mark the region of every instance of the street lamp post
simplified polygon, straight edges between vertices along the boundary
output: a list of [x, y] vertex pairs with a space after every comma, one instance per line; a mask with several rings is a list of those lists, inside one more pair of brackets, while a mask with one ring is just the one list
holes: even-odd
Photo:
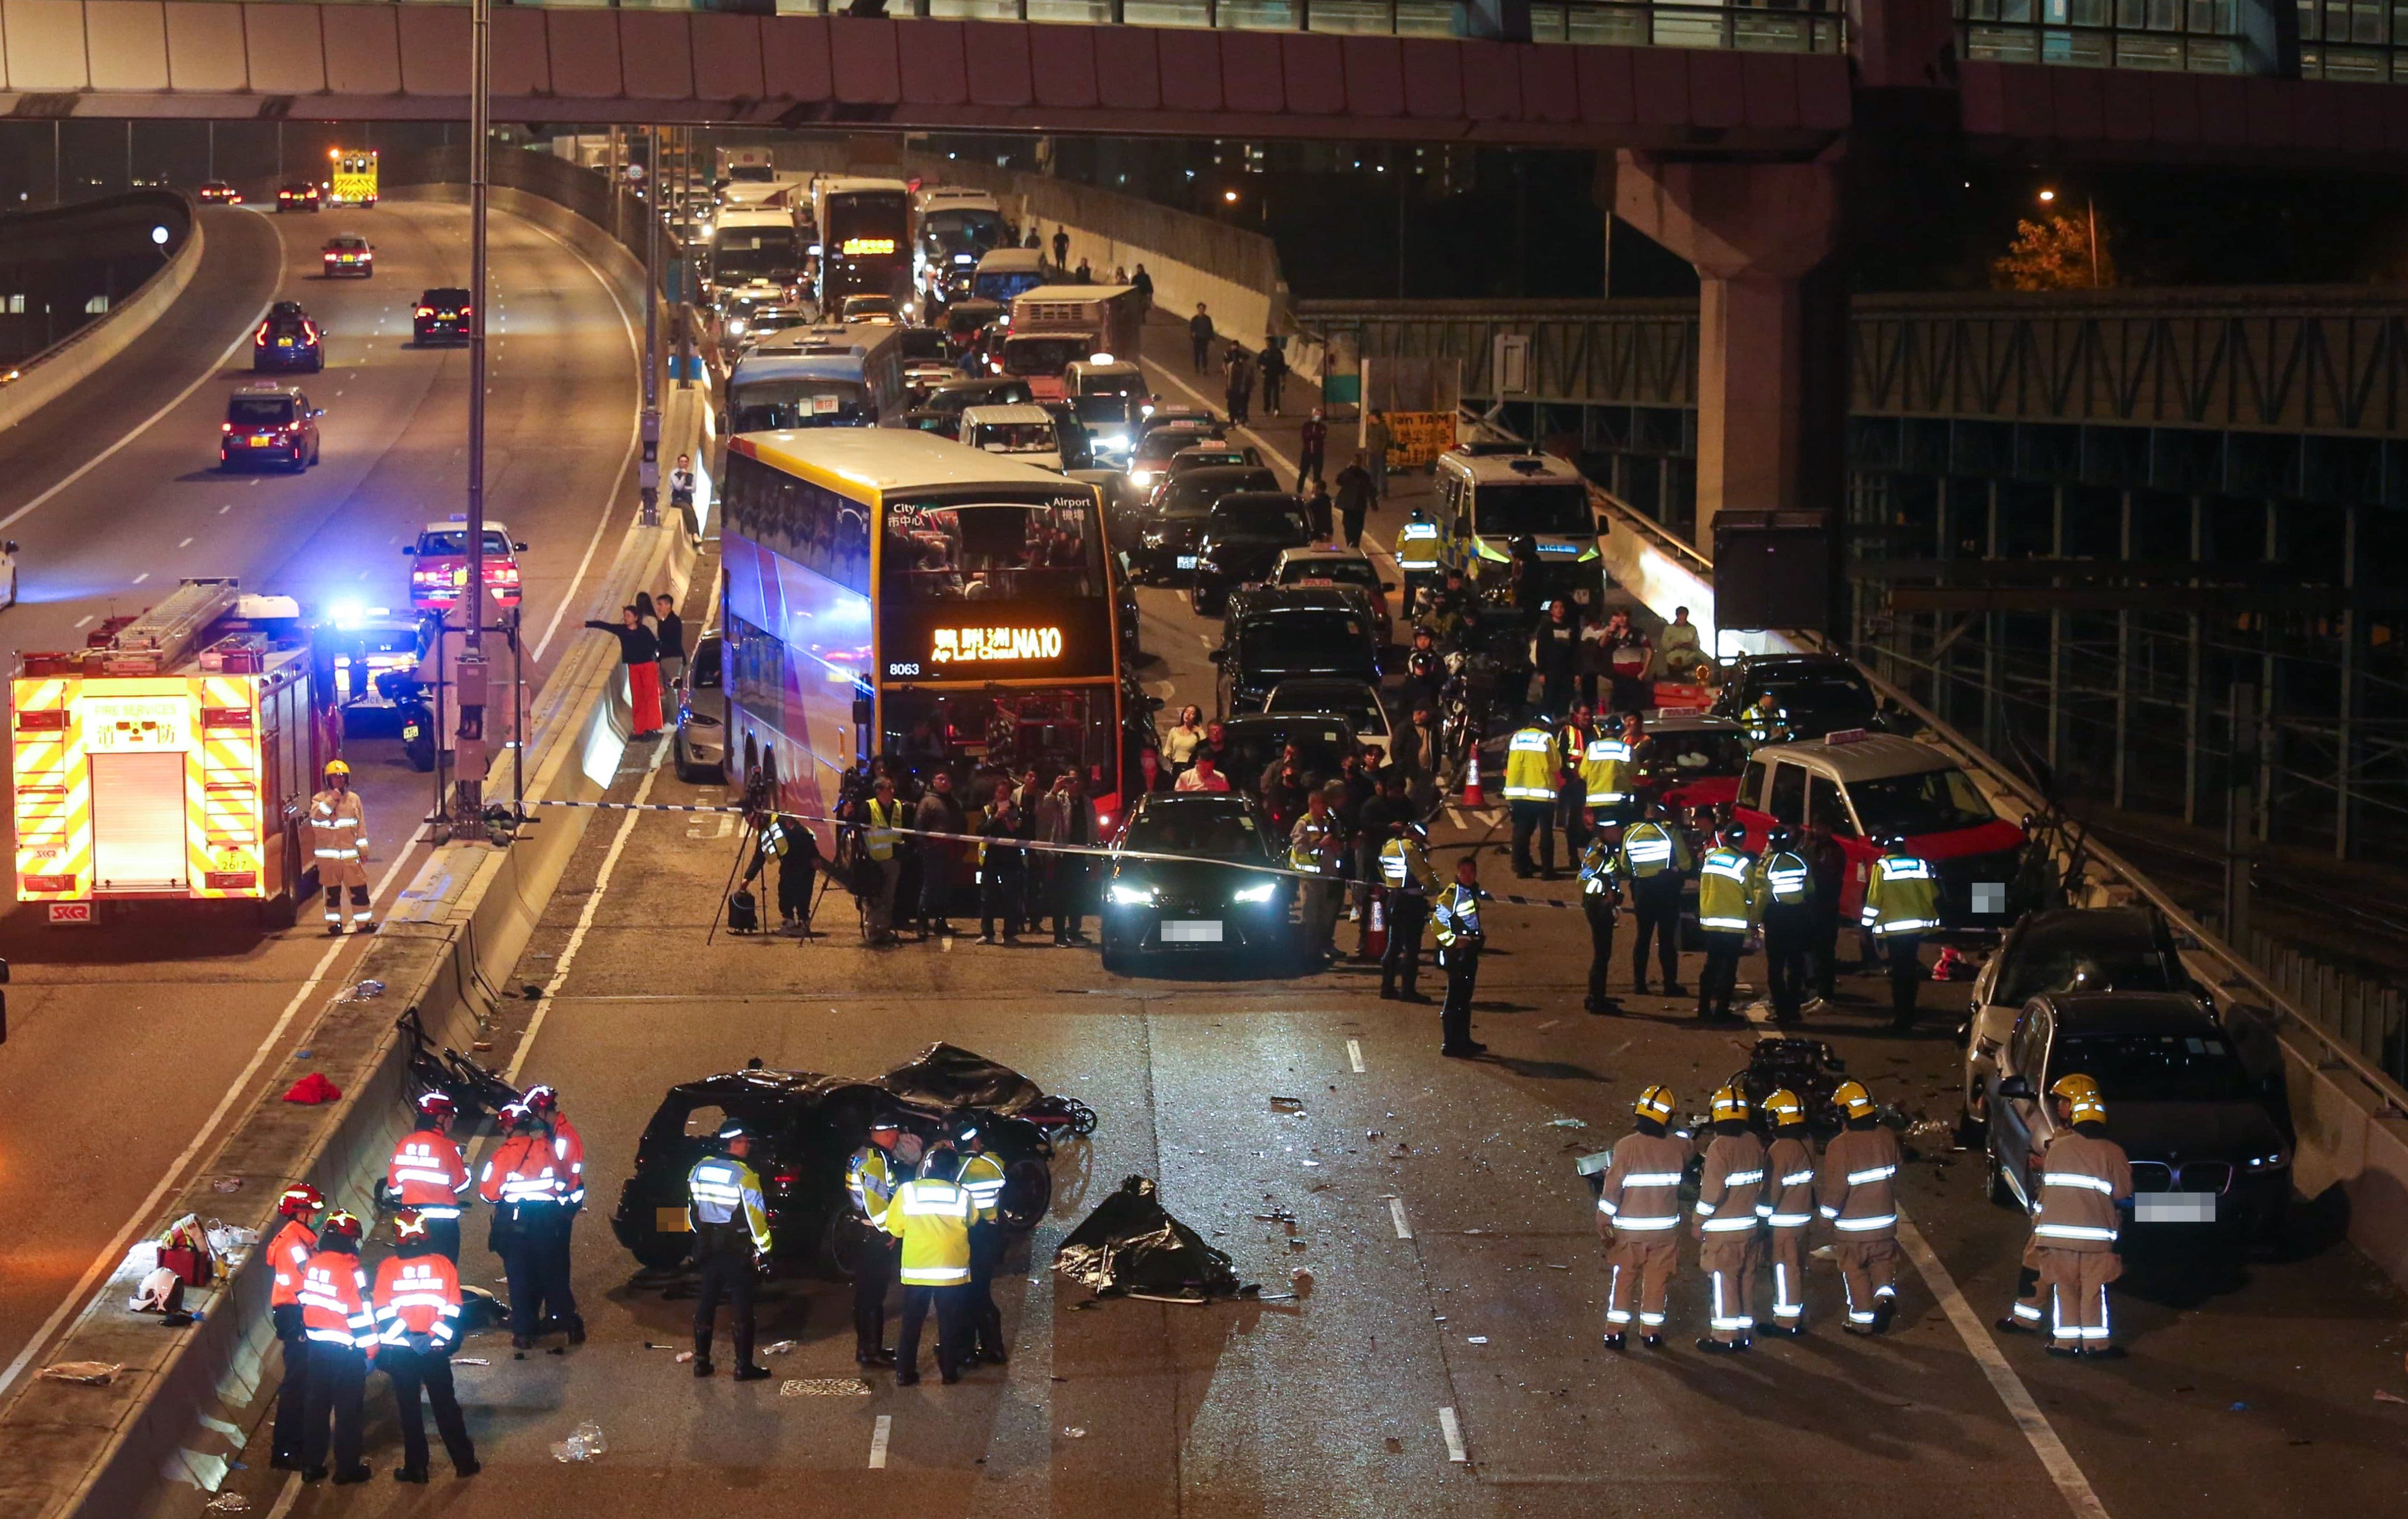
[[[2087, 238], [2090, 281], [2092, 289], [2101, 288], [2102, 284], [2099, 255], [2098, 232], [2095, 208], [2095, 198], [2086, 192], [2086, 221]], [[2037, 198], [2044, 205], [2052, 205], [2057, 196], [2054, 189], [2042, 189]]]
[[483, 730], [489, 671], [483, 649], [484, 580], [484, 456], [487, 371], [489, 150], [490, 144], [490, 0], [473, 0], [471, 129], [469, 154], [471, 243], [465, 586], [458, 601], [466, 614], [463, 651], [455, 666], [457, 726], [455, 734], [456, 779], [451, 832], [455, 840], [481, 836], [481, 790], [487, 771], [487, 746]]

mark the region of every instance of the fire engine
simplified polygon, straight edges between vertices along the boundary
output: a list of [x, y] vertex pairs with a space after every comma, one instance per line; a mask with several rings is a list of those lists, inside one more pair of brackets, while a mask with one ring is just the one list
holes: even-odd
[[155, 607], [102, 623], [81, 650], [22, 652], [12, 686], [17, 901], [48, 903], [53, 923], [90, 923], [95, 903], [119, 900], [251, 900], [284, 910], [312, 891], [303, 820], [324, 764], [340, 751], [337, 709], [313, 695], [333, 688], [314, 671], [314, 650], [292, 598], [245, 595], [234, 579], [189, 579]]

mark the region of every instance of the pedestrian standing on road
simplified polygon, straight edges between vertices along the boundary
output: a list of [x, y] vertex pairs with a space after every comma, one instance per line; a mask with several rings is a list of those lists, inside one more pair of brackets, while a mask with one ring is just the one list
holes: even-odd
[[324, 899], [324, 917], [329, 936], [342, 934], [341, 898], [346, 888], [350, 890], [351, 923], [354, 933], [375, 932], [369, 884], [363, 866], [368, 848], [363, 802], [351, 788], [351, 769], [347, 762], [337, 757], [325, 763], [322, 788], [312, 796], [308, 812], [312, 847]]
[[1067, 224], [1059, 225], [1052, 239], [1054, 265], [1058, 268], [1067, 268], [1070, 238]]
[[1393, 446], [1393, 434], [1383, 411], [1375, 410], [1371, 413], [1365, 429], [1363, 453], [1368, 456], [1375, 501], [1384, 501], [1388, 495], [1388, 474], [1390, 451]]
[[894, 1353], [884, 1345], [885, 1299], [895, 1279], [898, 1243], [884, 1225], [897, 1183], [897, 1165], [894, 1154], [901, 1132], [892, 1119], [876, 1119], [868, 1125], [867, 1140], [847, 1161], [846, 1182], [855, 1216], [850, 1268], [853, 1281], [857, 1365], [865, 1368], [894, 1364]]
[[1391, 817], [1378, 860], [1387, 915], [1387, 941], [1382, 960], [1381, 998], [1425, 1004], [1430, 999], [1417, 990], [1422, 935], [1435, 897], [1444, 889], [1429, 860], [1427, 828], [1412, 816]]
[[[1323, 480], [1328, 428], [1322, 408], [1315, 406], [1300, 425], [1298, 480], [1309, 478], [1318, 482]], [[1326, 538], [1326, 531], [1325, 527], [1317, 532], [1317, 537]]]
[[1897, 1264], [1895, 1182], [1901, 1156], [1894, 1135], [1881, 1125], [1868, 1090], [1858, 1082], [1849, 1079], [1833, 1091], [1832, 1101], [1843, 1113], [1846, 1126], [1826, 1147], [1816, 1191], [1819, 1211], [1835, 1229], [1834, 1260], [1842, 1277], [1847, 1310], [1846, 1333], [1862, 1336], [1885, 1332], [1895, 1309]]
[[1581, 652], [1581, 628], [1569, 601], [1559, 596], [1549, 603], [1546, 611], [1533, 629], [1526, 653], [1534, 673], [1541, 681], [1540, 709], [1548, 714], [1569, 712], [1575, 698], [1575, 679]]
[[1241, 345], [1232, 342], [1224, 355], [1225, 393], [1229, 422], [1232, 426], [1245, 426], [1249, 422], [1254, 375], [1252, 356]]
[[459, 1148], [448, 1136], [457, 1108], [450, 1096], [440, 1091], [426, 1093], [417, 1100], [418, 1125], [397, 1143], [389, 1162], [386, 1182], [387, 1197], [399, 1207], [414, 1211], [423, 1222], [432, 1248], [456, 1265], [460, 1243], [460, 1213], [473, 1182]]
[[1348, 547], [1359, 550], [1366, 517], [1377, 488], [1372, 472], [1366, 465], [1366, 453], [1358, 452], [1353, 462], [1340, 470], [1336, 480], [1337, 503], [1342, 525], [1342, 536]]
[[394, 1472], [394, 1481], [423, 1484], [429, 1480], [429, 1456], [421, 1396], [432, 1409], [435, 1424], [457, 1476], [466, 1478], [481, 1469], [458, 1403], [450, 1361], [458, 1343], [462, 1297], [456, 1265], [439, 1252], [424, 1218], [407, 1208], [393, 1219], [396, 1254], [380, 1263], [374, 1284], [373, 1308], [380, 1330], [375, 1363], [390, 1379], [404, 1452], [403, 1465]]
[[1095, 281], [1088, 259], [1082, 257], [1074, 273], [1072, 282], [1082, 285], [1091, 284]]
[[676, 721], [681, 681], [687, 666], [687, 647], [684, 626], [670, 595], [665, 592], [654, 598], [663, 720], [665, 724]]
[[636, 605], [624, 607], [617, 624], [590, 619], [583, 625], [616, 637], [629, 685], [631, 738], [638, 740], [658, 738], [662, 730], [662, 696], [658, 665], [659, 644], [653, 632], [644, 626]]
[[1766, 1148], [1750, 1127], [1747, 1098], [1738, 1086], [1727, 1085], [1714, 1092], [1710, 1113], [1714, 1139], [1708, 1144], [1694, 1212], [1700, 1249], [1700, 1268], [1709, 1280], [1711, 1309], [1709, 1333], [1697, 1342], [1701, 1351], [1725, 1354], [1751, 1349], [1754, 1328], [1754, 1279], [1760, 1252], [1759, 1198], [1768, 1196]]
[[271, 1433], [271, 1469], [298, 1471], [306, 1465], [306, 1436], [308, 1426], [309, 1342], [300, 1297], [306, 1266], [317, 1250], [318, 1216], [325, 1205], [322, 1196], [313, 1185], [298, 1182], [283, 1190], [277, 1210], [283, 1221], [268, 1242], [265, 1258], [271, 1268], [271, 1322], [281, 1350], [281, 1373]]
[[1025, 834], [1020, 810], [1009, 791], [998, 785], [987, 818], [976, 830], [985, 841], [981, 846], [981, 945], [996, 944], [996, 924], [1001, 920], [1003, 944], [1017, 943], [1026, 900]]
[[963, 1158], [959, 1182], [970, 1195], [974, 1211], [968, 1236], [970, 1270], [968, 1315], [968, 1325], [962, 1365], [965, 1370], [981, 1364], [1008, 1365], [1000, 1310], [994, 1300], [992, 1283], [1007, 1244], [998, 1211], [1006, 1182], [1005, 1168], [986, 1146], [982, 1123], [976, 1111], [965, 1109], [954, 1111], [951, 1127], [953, 1143]]
[[1206, 372], [1212, 344], [1216, 336], [1213, 323], [1208, 313], [1205, 303], [1199, 302], [1188, 323], [1194, 372], [1200, 375]]
[[1140, 320], [1150, 315], [1154, 301], [1154, 281], [1141, 261], [1136, 267], [1128, 282], [1138, 291]]
[[1901, 1033], [1913, 1028], [1919, 985], [1924, 976], [1919, 954], [1923, 936], [1940, 927], [1936, 878], [1929, 865], [1911, 852], [1906, 836], [1900, 834], [1883, 840], [1884, 854], [1874, 864], [1866, 887], [1860, 921], [1881, 949], [1887, 963], [1892, 997], [1893, 1027]]
[[871, 945], [888, 945], [896, 941], [893, 925], [902, 868], [901, 839], [906, 811], [896, 796], [893, 778], [882, 772], [872, 781], [871, 795], [856, 805], [853, 821], [858, 826], [859, 848], [855, 858], [862, 876], [856, 886], [867, 908]]
[[[917, 913], [921, 938], [953, 936], [949, 915], [952, 902], [963, 885], [968, 847], [956, 839], [926, 838], [920, 841], [921, 892]], [[968, 816], [954, 794], [953, 773], [940, 767], [932, 775], [926, 794], [920, 800], [914, 817], [914, 826], [920, 833], [962, 835], [969, 832]]]
[[977, 1209], [969, 1192], [959, 1184], [960, 1159], [951, 1144], [937, 1144], [924, 1156], [917, 1178], [898, 1187], [885, 1215], [885, 1228], [901, 1242], [898, 1276], [904, 1288], [896, 1359], [897, 1387], [918, 1383], [917, 1354], [924, 1322], [932, 1309], [938, 1320], [938, 1363], [943, 1383], [956, 1383], [975, 1334], [969, 1312], [971, 1265], [969, 1229]]
[[1590, 932], [1592, 954], [1584, 1010], [1591, 1014], [1620, 1013], [1623, 1010], [1608, 990], [1607, 982], [1612, 955], [1613, 938], [1622, 900], [1618, 849], [1596, 824], [1579, 859], [1583, 910]]
[[754, 1287], [770, 1254], [772, 1241], [760, 1176], [748, 1163], [752, 1142], [741, 1123], [731, 1119], [717, 1131], [715, 1151], [696, 1162], [690, 1171], [688, 1216], [697, 1283], [694, 1322], [694, 1376], [707, 1379], [714, 1370], [711, 1357], [717, 1308], [724, 1299], [730, 1307], [736, 1357], [735, 1381], [765, 1380], [771, 1373], [754, 1361]]
[[372, 1472], [361, 1458], [365, 1381], [378, 1342], [367, 1278], [357, 1254], [363, 1229], [357, 1216], [338, 1209], [326, 1217], [313, 1252], [302, 1268], [298, 1297], [309, 1350], [308, 1400], [303, 1455], [303, 1480], [311, 1483], [326, 1479], [330, 1455], [336, 1485], [365, 1482]]
[[1267, 337], [1266, 342], [1257, 358], [1257, 364], [1261, 377], [1263, 402], [1267, 417], [1281, 416], [1282, 391], [1289, 368], [1283, 351], [1275, 340]]
[[1175, 775], [1183, 775], [1193, 764], [1197, 751], [1204, 740], [1203, 720], [1199, 707], [1191, 704], [1182, 708], [1174, 724], [1164, 736], [1161, 745], [1161, 755]]
[[1641, 1328], [1643, 1346], [1661, 1349], [1670, 1285], [1678, 1265], [1679, 1188], [1694, 1153], [1690, 1139], [1669, 1132], [1676, 1100], [1669, 1087], [1652, 1083], [1634, 1103], [1634, 1130], [1616, 1142], [1601, 1178], [1597, 1227], [1608, 1248], [1609, 1283], [1605, 1347], [1618, 1352], [1627, 1348], [1627, 1334], [1634, 1317]]
[[1326, 543], [1333, 540], [1334, 514], [1333, 499], [1327, 486], [1315, 475], [1304, 502], [1309, 532], [1315, 543]]
[[[1080, 853], [1048, 852], [1042, 857], [1047, 908], [1053, 917], [1053, 942], [1057, 948], [1084, 943], [1083, 914], [1088, 856]], [[1040, 803], [1036, 833], [1039, 842], [1068, 846], [1084, 846], [1093, 844], [1093, 810], [1081, 791], [1077, 770], [1065, 767]]]
[[1467, 1058], [1485, 1053], [1486, 1047], [1471, 1039], [1470, 1016], [1476, 989], [1478, 962], [1484, 944], [1478, 905], [1484, 894], [1478, 884], [1476, 856], [1468, 853], [1457, 860], [1455, 881], [1434, 898], [1430, 911], [1437, 924], [1438, 958], [1448, 981], [1441, 1010], [1441, 1055]]
[[1682, 884], [1693, 867], [1686, 835], [1670, 822], [1661, 800], [1649, 803], [1645, 819], [1626, 828], [1620, 844], [1622, 874], [1630, 883], [1635, 920], [1632, 973], [1634, 994], [1648, 995], [1646, 966], [1651, 937], [1656, 940], [1665, 996], [1684, 995], [1677, 980], [1678, 944]]
[[1804, 1105], [1796, 1094], [1784, 1087], [1767, 1096], [1762, 1110], [1774, 1136], [1767, 1155], [1769, 1211], [1766, 1220], [1773, 1285], [1772, 1323], [1764, 1326], [1768, 1332], [1794, 1338], [1803, 1333], [1803, 1292], [1808, 1254], [1807, 1232], [1814, 1214], [1815, 1157], [1811, 1146]]

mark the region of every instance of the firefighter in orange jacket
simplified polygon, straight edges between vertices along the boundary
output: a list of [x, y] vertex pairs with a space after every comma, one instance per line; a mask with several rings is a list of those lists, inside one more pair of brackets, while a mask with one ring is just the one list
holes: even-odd
[[389, 1163], [386, 1183], [388, 1197], [399, 1207], [412, 1211], [421, 1219], [433, 1247], [456, 1266], [459, 1254], [461, 1206], [472, 1182], [460, 1150], [448, 1135], [457, 1109], [450, 1096], [437, 1091], [421, 1096], [417, 1104], [420, 1125], [398, 1143]]
[[369, 1282], [357, 1254], [362, 1227], [355, 1215], [337, 1210], [328, 1215], [319, 1236], [318, 1247], [303, 1266], [299, 1296], [310, 1359], [303, 1478], [311, 1483], [326, 1478], [330, 1445], [337, 1485], [364, 1482], [371, 1473], [361, 1458], [365, 1380], [378, 1341], [367, 1297]]
[[527, 1108], [549, 1126], [555, 1157], [565, 1168], [570, 1189], [568, 1199], [572, 1211], [581, 1211], [584, 1196], [583, 1172], [585, 1151], [580, 1131], [560, 1109], [556, 1089], [547, 1084], [538, 1084], [529, 1088], [524, 1100]]
[[581, 1342], [585, 1335], [567, 1276], [570, 1183], [548, 1125], [523, 1104], [510, 1104], [499, 1116], [508, 1135], [480, 1173], [479, 1195], [495, 1207], [494, 1247], [502, 1256], [511, 1297], [512, 1343], [515, 1349], [532, 1349], [535, 1336], [557, 1324], [567, 1329], [572, 1343]]
[[437, 1251], [426, 1218], [407, 1209], [394, 1216], [396, 1253], [380, 1265], [373, 1292], [373, 1310], [378, 1327], [378, 1365], [391, 1380], [404, 1448], [404, 1463], [394, 1474], [396, 1481], [423, 1483], [428, 1480], [428, 1452], [421, 1403], [422, 1388], [433, 1410], [436, 1426], [457, 1474], [466, 1478], [480, 1469], [452, 1387], [450, 1359], [458, 1340], [461, 1294], [456, 1266]]
[[277, 1208], [284, 1221], [268, 1242], [265, 1258], [272, 1268], [271, 1318], [282, 1353], [282, 1370], [271, 1439], [271, 1468], [299, 1471], [304, 1464], [304, 1435], [308, 1384], [308, 1344], [300, 1298], [303, 1271], [317, 1244], [317, 1217], [323, 1208], [323, 1196], [313, 1186], [303, 1182], [286, 1188]]

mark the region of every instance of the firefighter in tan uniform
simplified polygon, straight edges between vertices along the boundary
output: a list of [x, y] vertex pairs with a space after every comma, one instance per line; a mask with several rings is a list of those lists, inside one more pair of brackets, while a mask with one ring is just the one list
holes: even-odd
[[1784, 1088], [1768, 1095], [1762, 1107], [1775, 1136], [1768, 1149], [1765, 1219], [1772, 1277], [1772, 1322], [1763, 1327], [1769, 1332], [1793, 1338], [1803, 1333], [1803, 1287], [1808, 1254], [1807, 1233], [1814, 1214], [1815, 1157], [1810, 1143], [1804, 1104], [1793, 1091]]
[[349, 765], [341, 759], [330, 760], [324, 769], [325, 787], [311, 797], [308, 815], [316, 867], [324, 895], [324, 916], [329, 935], [343, 933], [342, 895], [347, 886], [351, 896], [351, 923], [355, 932], [374, 933], [368, 882], [364, 865], [367, 847], [364, 810], [359, 796], [351, 790]]
[[1694, 1207], [1701, 1268], [1709, 1280], [1711, 1309], [1709, 1334], [1698, 1340], [1699, 1349], [1713, 1354], [1749, 1350], [1755, 1326], [1753, 1280], [1760, 1256], [1760, 1229], [1769, 1208], [1759, 1200], [1767, 1196], [1767, 1152], [1748, 1125], [1749, 1108], [1743, 1093], [1728, 1084], [1713, 1093], [1712, 1102], [1713, 1139], [1706, 1148], [1698, 1196]]
[[2105, 1137], [2106, 1108], [2092, 1079], [2071, 1074], [2052, 1086], [2051, 1094], [2070, 1106], [2071, 1130], [2058, 1129], [2044, 1151], [2029, 1258], [2039, 1272], [2039, 1297], [2049, 1318], [2052, 1355], [2102, 1357], [2119, 1354], [2111, 1343], [2106, 1289], [2122, 1272], [2116, 1247], [2122, 1208], [2132, 1198], [2132, 1177], [2124, 1149]]
[[1894, 1311], [1897, 1268], [1895, 1184], [1901, 1157], [1894, 1135], [1879, 1125], [1870, 1095], [1862, 1083], [1850, 1079], [1836, 1089], [1832, 1098], [1845, 1115], [1845, 1127], [1826, 1146], [1817, 1191], [1820, 1212], [1835, 1228], [1834, 1257], [1842, 1280], [1847, 1307], [1846, 1331], [1859, 1336], [1885, 1333]]
[[1634, 1104], [1635, 1130], [1617, 1141], [1601, 1180], [1598, 1223], [1599, 1237], [1607, 1243], [1610, 1276], [1606, 1348], [1625, 1350], [1627, 1328], [1635, 1314], [1642, 1329], [1642, 1343], [1649, 1348], [1660, 1348], [1670, 1283], [1678, 1264], [1679, 1187], [1694, 1151], [1688, 1139], [1668, 1131], [1676, 1098], [1667, 1086], [1650, 1085]]

